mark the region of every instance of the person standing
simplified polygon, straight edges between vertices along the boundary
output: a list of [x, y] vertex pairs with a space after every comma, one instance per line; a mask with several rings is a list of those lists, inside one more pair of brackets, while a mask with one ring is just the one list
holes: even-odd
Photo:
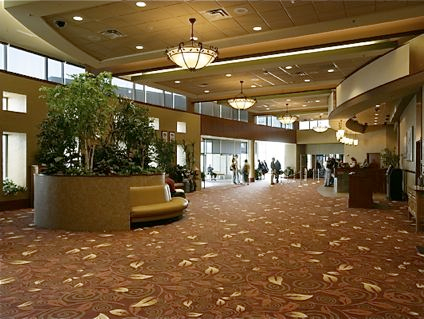
[[240, 184], [239, 173], [238, 159], [238, 155], [234, 155], [232, 159], [232, 161], [231, 165], [230, 170], [232, 170], [233, 174], [233, 183], [236, 184]]
[[269, 170], [268, 167], [268, 166], [265, 160], [262, 162], [262, 166], [263, 170], [262, 171], [263, 179], [265, 179], [266, 172], [267, 174]]
[[281, 170], [281, 165], [278, 159], [275, 162], [275, 175], [276, 183], [279, 183], [279, 177]]
[[271, 174], [271, 185], [274, 185], [275, 184], [274, 181], [276, 170], [275, 162], [275, 158], [273, 156], [271, 163], [270, 162]]
[[250, 164], [249, 166], [248, 161], [247, 158], [244, 162], [243, 169], [242, 167], [243, 182], [248, 185], [249, 185], [249, 180]]

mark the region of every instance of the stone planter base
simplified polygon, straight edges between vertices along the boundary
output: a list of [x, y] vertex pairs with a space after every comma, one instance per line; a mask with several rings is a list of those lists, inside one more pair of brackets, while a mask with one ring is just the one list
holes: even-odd
[[135, 186], [158, 185], [164, 184], [164, 173], [163, 174], [149, 175], [122, 177], [74, 176], [58, 176], [36, 175], [35, 180], [34, 192], [35, 226], [52, 229], [61, 229], [75, 231], [93, 231], [97, 232], [125, 230], [130, 230], [130, 218], [129, 187]]

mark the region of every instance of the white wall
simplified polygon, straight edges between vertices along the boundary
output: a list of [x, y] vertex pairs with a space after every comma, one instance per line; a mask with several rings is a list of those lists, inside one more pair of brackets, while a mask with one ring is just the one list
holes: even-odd
[[344, 155], [345, 153], [344, 161], [349, 162], [351, 157], [355, 157], [358, 163], [362, 163], [367, 157], [367, 153], [381, 153], [387, 146], [387, 141], [386, 126], [381, 128], [369, 128], [369, 132], [362, 134], [357, 134], [353, 137], [358, 139], [358, 146], [346, 145], [344, 147]]
[[369, 64], [353, 74], [342, 82], [336, 89], [337, 102], [337, 106], [361, 94], [384, 84], [400, 78], [409, 75], [409, 45], [406, 44]]

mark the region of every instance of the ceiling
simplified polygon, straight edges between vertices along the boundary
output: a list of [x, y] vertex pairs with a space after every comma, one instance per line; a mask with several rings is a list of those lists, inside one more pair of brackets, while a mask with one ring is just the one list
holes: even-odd
[[[224, 101], [240, 93], [240, 81], [244, 81], [243, 94], [257, 98], [258, 103], [248, 111], [257, 114], [279, 114], [288, 109], [302, 119], [326, 118], [331, 91], [348, 76], [360, 68], [423, 32], [424, 28], [424, 5], [421, 1], [195, 1], [145, 1], [146, 7], [137, 7], [135, 1], [5, 1], [0, 13], [0, 40], [24, 48], [86, 66], [91, 71], [109, 70], [115, 74], [152, 86], [184, 94], [194, 101]], [[166, 48], [175, 46], [180, 42], [190, 40], [190, 17], [195, 17], [194, 34], [203, 44], [218, 47], [219, 55], [217, 62], [202, 70], [196, 71], [176, 70], [164, 53]], [[399, 101], [395, 97], [388, 101], [382, 100], [378, 124], [384, 124]], [[362, 123], [375, 123], [375, 105], [371, 105], [354, 115]], [[341, 45], [374, 40], [376, 41], [360, 47], [334, 47]], [[244, 61], [245, 57], [264, 57], [268, 57]], [[82, 21], [73, 20], [74, 15], [82, 17]], [[305, 51], [325, 47], [333, 48], [311, 51]], [[254, 31], [252, 27], [261, 27], [261, 31]], [[156, 73], [152, 72], [163, 69], [167, 72]], [[144, 49], [136, 49], [136, 45], [142, 45]]]

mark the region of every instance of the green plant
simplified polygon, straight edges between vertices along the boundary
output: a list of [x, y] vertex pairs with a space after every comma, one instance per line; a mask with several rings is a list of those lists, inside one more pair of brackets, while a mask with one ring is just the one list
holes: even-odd
[[290, 176], [292, 176], [294, 173], [293, 167], [292, 169], [289, 165], [283, 172], [287, 177]]
[[11, 196], [15, 195], [20, 192], [24, 192], [27, 191], [27, 188], [22, 186], [20, 186], [15, 183], [11, 180], [10, 179], [7, 179], [3, 180], [3, 186], [2, 191], [4, 195]]
[[155, 151], [154, 152], [154, 160], [157, 164], [159, 168], [170, 174], [172, 170], [175, 166], [176, 156], [176, 141], [170, 141], [168, 142], [160, 137], [157, 137], [154, 142]]
[[155, 130], [151, 127], [147, 109], [134, 104], [132, 101], [117, 95], [116, 88], [112, 83], [112, 74], [103, 72], [96, 76], [89, 73], [85, 73], [74, 76], [72, 82], [64, 86], [48, 87], [41, 87], [42, 97], [46, 99], [48, 106], [47, 118], [42, 122], [38, 136], [39, 150], [37, 159], [43, 168], [42, 172], [48, 174], [83, 175], [111, 175], [115, 174], [122, 175], [140, 174], [149, 169], [148, 165], [153, 149]]
[[387, 148], [385, 148], [381, 153], [381, 158], [383, 166], [386, 167], [392, 166], [394, 168], [398, 168], [399, 166], [400, 156], [393, 151]]

